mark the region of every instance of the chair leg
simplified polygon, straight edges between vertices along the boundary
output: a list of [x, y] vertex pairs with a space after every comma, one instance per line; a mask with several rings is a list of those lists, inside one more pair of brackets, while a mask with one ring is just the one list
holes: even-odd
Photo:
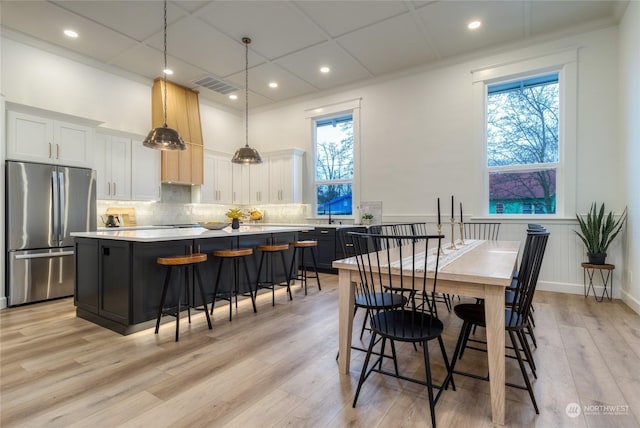
[[194, 273], [199, 286], [200, 293], [201, 297], [204, 307], [204, 312], [206, 316], [208, 327], [211, 331], [212, 327], [211, 319], [208, 311], [204, 289], [199, 267], [198, 265], [194, 265]]
[[527, 391], [528, 391], [534, 407], [536, 414], [539, 414], [539, 410], [536, 402], [531, 383], [527, 374], [522, 357], [518, 348], [516, 339], [514, 335], [514, 332], [510, 330], [509, 334], [514, 350], [517, 359], [525, 382]]
[[187, 308], [188, 316], [188, 321], [190, 325], [191, 323], [191, 313], [190, 315], [191, 304], [189, 286], [188, 288], [189, 281], [188, 268], [189, 267], [185, 266], [182, 268], [184, 271], [184, 285], [186, 297]]
[[[251, 286], [251, 282], [246, 260], [245, 258], [242, 258], [242, 260], [246, 277], [246, 278], [250, 288]], [[250, 296], [252, 303], [254, 313], [258, 312], [257, 311], [254, 294], [253, 293], [251, 289], [250, 292]]]
[[431, 418], [432, 426], [434, 428], [436, 427], [435, 408], [435, 402], [433, 392], [433, 386], [429, 358], [428, 341], [425, 340], [422, 344], [423, 346], [423, 355], [425, 367], [427, 388]]
[[183, 286], [182, 281], [179, 281], [179, 285], [178, 290], [177, 297], [176, 320], [176, 324], [175, 341], [178, 342], [179, 340], [180, 310], [181, 306], [182, 288]]
[[[467, 333], [471, 329], [472, 325], [465, 321], [463, 324], [459, 335], [451, 362], [450, 372], [451, 372], [452, 376], [455, 369], [456, 363], [460, 357], [463, 342], [465, 337]], [[452, 378], [453, 381], [453, 375]]]
[[318, 272], [314, 248], [311, 248], [311, 254], [314, 266], [317, 284], [318, 286], [318, 290], [321, 291], [321, 286]]
[[215, 303], [219, 286], [219, 282], [220, 280], [223, 261], [223, 259], [219, 259], [218, 268], [216, 277], [216, 281], [214, 286], [212, 302], [212, 306], [211, 309], [210, 314], [213, 315]]
[[465, 334], [459, 354], [458, 359], [461, 359], [467, 346], [467, 343], [469, 339], [469, 337], [471, 333], [472, 327], [475, 331], [476, 324], [471, 325], [470, 323], [469, 326], [465, 332]]
[[438, 340], [441, 351], [443, 358], [447, 374], [442, 388], [445, 390], [448, 389], [449, 383], [451, 383], [453, 391], [457, 391], [456, 390], [455, 384], [452, 377], [450, 364], [448, 359], [442, 336], [438, 336]]
[[167, 273], [165, 279], [162, 291], [161, 299], [158, 311], [157, 319], [156, 323], [155, 334], [158, 334], [160, 322], [164, 308], [165, 301], [172, 268], [168, 267]]
[[365, 359], [354, 398], [352, 405], [353, 408], [355, 408], [359, 395], [362, 385], [366, 377], [367, 370], [370, 359], [377, 334], [374, 332], [371, 336], [370, 342]]
[[[265, 252], [262, 252], [261, 254], [258, 271], [257, 272], [257, 276], [255, 293], [255, 297], [257, 298], [257, 294], [259, 289], [261, 288], [260, 285], [260, 281], [263, 263], [264, 262]], [[274, 306], [275, 304], [274, 299], [272, 299], [272, 305]]]
[[536, 367], [531, 350], [525, 335], [524, 331], [518, 330], [516, 334], [521, 343], [521, 345], [527, 361], [535, 378], [537, 379]]
[[291, 301], [292, 299], [292, 293], [290, 287], [290, 280], [291, 282], [290, 276], [289, 276], [287, 271], [286, 264], [284, 256], [284, 254], [281, 250], [280, 254], [283, 268], [283, 271], [285, 275], [287, 287], [287, 292], [290, 298]]
[[[365, 316], [363, 322], [360, 335], [360, 340], [362, 340], [364, 332], [366, 328], [366, 323], [369, 316], [369, 310], [366, 310], [365, 312]], [[354, 314], [355, 316], [355, 312], [354, 310]]]
[[293, 281], [298, 279], [298, 272], [296, 268], [296, 272], [295, 279], [293, 274], [294, 270], [294, 266], [296, 261], [297, 249], [298, 248], [294, 247], [292, 258], [292, 260], [289, 271], [289, 275], [290, 281]]

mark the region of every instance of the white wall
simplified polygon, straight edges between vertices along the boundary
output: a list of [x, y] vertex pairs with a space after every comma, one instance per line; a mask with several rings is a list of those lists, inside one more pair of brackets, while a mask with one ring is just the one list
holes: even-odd
[[622, 293], [623, 300], [638, 313], [640, 313], [640, 194], [639, 190], [640, 180], [640, 117], [640, 51], [639, 47], [640, 33], [640, 3], [632, 0], [628, 6], [620, 26], [620, 36], [619, 40], [620, 62], [619, 88], [620, 92], [620, 117], [621, 141], [625, 162], [619, 163], [627, 167], [620, 169], [626, 172], [626, 196], [628, 208], [626, 251], [626, 262], [627, 268]]
[[[452, 194], [464, 202], [466, 215], [481, 215], [482, 171], [482, 147], [473, 143], [474, 119], [471, 71], [541, 56], [569, 49], [578, 49], [577, 156], [577, 193], [573, 196], [578, 212], [586, 212], [592, 201], [604, 201], [609, 209], [619, 212], [627, 205], [627, 196], [624, 190], [624, 172], [620, 167], [624, 154], [619, 143], [618, 58], [618, 30], [614, 27], [562, 39], [515, 48], [496, 55], [468, 60], [346, 90], [338, 94], [304, 100], [253, 113], [250, 120], [259, 138], [254, 140], [256, 147], [267, 150], [289, 146], [297, 146], [307, 150], [307, 172], [312, 170], [311, 132], [308, 118], [312, 109], [361, 97], [361, 169], [360, 173], [361, 201], [383, 201], [383, 222], [433, 218], [436, 211], [436, 196], [447, 198]], [[541, 279], [541, 288], [579, 293], [583, 291], [581, 261], [586, 260], [584, 250], [573, 232], [576, 227], [573, 212], [567, 212], [563, 218], [545, 222], [552, 234]], [[618, 240], [610, 249], [608, 261], [619, 266], [614, 274], [615, 296], [620, 296], [622, 274], [624, 270], [622, 240]], [[526, 220], [505, 222], [501, 237], [520, 239], [525, 228]], [[310, 200], [313, 191], [307, 183], [306, 200]]]

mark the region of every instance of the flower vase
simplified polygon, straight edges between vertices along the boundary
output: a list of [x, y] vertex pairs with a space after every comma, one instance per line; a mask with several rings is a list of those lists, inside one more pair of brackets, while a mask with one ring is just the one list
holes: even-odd
[[239, 220], [238, 218], [234, 218], [233, 220], [232, 218], [232, 229], [239, 229], [240, 225]]

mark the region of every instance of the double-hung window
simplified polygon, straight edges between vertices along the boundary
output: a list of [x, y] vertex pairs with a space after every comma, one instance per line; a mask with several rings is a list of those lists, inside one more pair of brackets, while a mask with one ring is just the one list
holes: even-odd
[[576, 130], [577, 90], [577, 50], [567, 50], [551, 54], [512, 62], [508, 61], [498, 66], [472, 70], [473, 84], [477, 112], [482, 112], [477, 121], [478, 150], [485, 150], [482, 155], [484, 176], [484, 215], [507, 217], [519, 216], [563, 216], [575, 212]]
[[353, 115], [344, 113], [336, 116], [319, 118], [314, 120], [314, 146], [315, 150], [314, 181], [314, 189], [316, 197], [315, 203], [316, 215], [321, 216], [327, 216], [336, 215], [341, 216], [352, 215], [353, 211], [354, 157], [354, 126]]
[[559, 152], [560, 102], [558, 72], [510, 81], [487, 85], [486, 121], [486, 140], [489, 201], [489, 214], [556, 214], [556, 203], [557, 173], [560, 159]]

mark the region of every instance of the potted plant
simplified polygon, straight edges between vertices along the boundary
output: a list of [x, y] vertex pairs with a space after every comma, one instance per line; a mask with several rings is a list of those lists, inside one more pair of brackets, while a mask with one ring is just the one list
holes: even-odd
[[238, 229], [239, 227], [239, 221], [240, 219], [246, 217], [245, 213], [242, 212], [240, 208], [231, 208], [233, 209], [229, 209], [225, 215], [230, 219], [232, 220], [232, 228], [234, 229]]
[[605, 207], [603, 202], [598, 211], [595, 201], [584, 219], [576, 213], [576, 217], [580, 226], [580, 231], [575, 231], [586, 246], [589, 263], [594, 264], [604, 264], [609, 246], [621, 230], [626, 219], [626, 207], [618, 221], [615, 220], [612, 211], [605, 217], [604, 213]]
[[373, 222], [374, 217], [373, 214], [367, 213], [366, 213], [362, 215], [362, 224], [367, 225], [371, 225]]

